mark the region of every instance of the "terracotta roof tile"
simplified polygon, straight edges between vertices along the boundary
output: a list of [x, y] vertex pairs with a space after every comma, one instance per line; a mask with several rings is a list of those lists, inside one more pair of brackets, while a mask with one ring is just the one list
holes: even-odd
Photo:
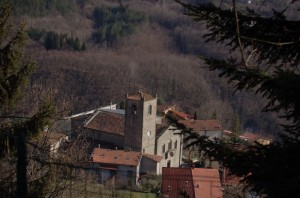
[[184, 120], [193, 119], [193, 115], [188, 114], [181, 112], [173, 110], [170, 110], [168, 113], [175, 115], [180, 118]]
[[159, 162], [163, 159], [163, 158], [164, 157], [155, 155], [147, 154], [144, 153], [143, 156], [148, 158], [154, 161]]
[[179, 123], [183, 124], [188, 128], [190, 128], [194, 130], [195, 131], [218, 131], [223, 130], [223, 129], [219, 121], [217, 120], [179, 120]]
[[217, 169], [191, 168], [168, 168], [164, 167], [162, 174], [162, 189], [164, 197], [176, 198], [183, 197], [178, 194], [184, 191], [192, 198], [211, 198], [224, 197], [221, 189], [221, 184], [219, 176], [219, 173]]
[[100, 148], [95, 148], [92, 153], [91, 156], [90, 161], [96, 163], [109, 164], [113, 165], [117, 165], [138, 166], [142, 157], [145, 157], [156, 162], [161, 162], [162, 158], [163, 157], [149, 154], [144, 154], [141, 152], [122, 150], [115, 150]]
[[101, 112], [103, 111], [99, 112], [89, 120], [85, 126], [87, 128], [99, 131], [110, 133], [122, 136], [124, 136], [125, 124], [125, 119], [124, 115], [120, 114], [113, 113], [109, 112]]
[[192, 168], [193, 184], [195, 191], [195, 198], [216, 198], [223, 197], [223, 191], [222, 193], [220, 178], [218, 169], [214, 169], [196, 168]]
[[243, 139], [248, 139], [246, 140], [254, 141], [260, 138], [261, 136], [260, 135], [249, 132], [244, 132], [246, 133], [241, 134], [239, 137]]
[[142, 92], [138, 92], [140, 93], [134, 95], [128, 96], [127, 95], [127, 99], [134, 100], [144, 100], [146, 101], [151, 100], [156, 98], [148, 94]]
[[192, 186], [193, 186], [192, 173], [190, 168], [175, 168], [163, 167], [162, 170], [162, 195], [163, 197], [176, 198], [182, 197], [179, 193], [183, 191], [184, 191], [192, 198], [194, 197], [194, 190]]
[[142, 153], [140, 152], [131, 151], [119, 150], [114, 150], [99, 148], [95, 148], [91, 156], [90, 161], [95, 163], [112, 164], [118, 165], [137, 166], [140, 162], [141, 157], [142, 159]]

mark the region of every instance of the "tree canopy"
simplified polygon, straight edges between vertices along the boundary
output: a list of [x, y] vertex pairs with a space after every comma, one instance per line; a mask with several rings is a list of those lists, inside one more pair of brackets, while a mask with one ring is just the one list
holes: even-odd
[[225, 167], [229, 168], [232, 173], [242, 178], [247, 188], [257, 193], [272, 197], [290, 197], [297, 194], [297, 187], [300, 187], [300, 161], [297, 155], [300, 148], [300, 86], [299, 64], [300, 56], [300, 21], [289, 19], [285, 15], [288, 8], [299, 6], [298, 1], [291, 1], [288, 7], [281, 10], [272, 10], [272, 16], [267, 16], [247, 7], [238, 7], [236, 1], [232, 0], [230, 6], [223, 6], [222, 1], [220, 5], [209, 3], [190, 4], [175, 0], [185, 8], [185, 14], [191, 17], [196, 21], [206, 25], [208, 33], [202, 36], [209, 42], [213, 41], [222, 44], [228, 48], [228, 57], [213, 58], [209, 57], [201, 57], [209, 67], [210, 70], [218, 71], [220, 77], [227, 78], [229, 83], [234, 83], [236, 91], [252, 91], [267, 99], [267, 104], [261, 111], [277, 112], [282, 122], [282, 130], [279, 138], [269, 145], [265, 146], [259, 144], [238, 146], [232, 143], [226, 143], [221, 140], [211, 141], [189, 131], [186, 140], [191, 145], [195, 144], [210, 157], [216, 159]]
[[[24, 58], [23, 53], [27, 36], [23, 24], [17, 28], [12, 26], [9, 21], [10, 16], [13, 8], [12, 4], [5, 2], [1, 2], [0, 5], [0, 151], [1, 169], [7, 170], [11, 167], [16, 167], [16, 170], [9, 173], [7, 177], [2, 175], [0, 179], [0, 191], [2, 196], [7, 197], [27, 197], [27, 144], [27, 140], [34, 136], [43, 129], [44, 126], [48, 123], [52, 109], [49, 104], [42, 106], [36, 114], [32, 116], [24, 116], [16, 115], [15, 105], [20, 98], [22, 91], [22, 89], [28, 80], [35, 67], [35, 63]], [[3, 161], [4, 157], [9, 161], [9, 165]]]

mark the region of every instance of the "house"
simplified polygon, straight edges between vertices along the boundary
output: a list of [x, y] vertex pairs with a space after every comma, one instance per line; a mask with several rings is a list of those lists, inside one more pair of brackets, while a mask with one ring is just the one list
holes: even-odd
[[254, 142], [258, 143], [262, 145], [269, 145], [272, 141], [272, 139], [270, 138], [265, 137], [259, 134], [257, 134], [249, 132], [246, 132], [242, 134], [238, 137], [241, 139], [250, 143], [254, 143]]
[[100, 148], [95, 148], [92, 153], [90, 159], [92, 170], [95, 170], [98, 174], [99, 177], [98, 180], [101, 183], [113, 178], [116, 183], [125, 185], [130, 184], [138, 184], [139, 178], [140, 176], [151, 172], [157, 174], [159, 173], [161, 157], [153, 155], [135, 151], [125, 150], [116, 150]]
[[214, 140], [212, 139], [217, 138], [221, 139], [223, 136], [223, 129], [220, 122], [217, 120], [179, 120], [178, 122], [184, 125], [185, 125], [186, 128], [191, 129], [195, 132], [200, 135], [208, 136], [209, 139]]
[[219, 173], [217, 169], [193, 168], [163, 168], [162, 175], [162, 188], [161, 192], [163, 197], [168, 198], [166, 197], [173, 198], [180, 198], [185, 196], [192, 198], [219, 198], [224, 196], [222, 191]]
[[64, 119], [65, 120], [70, 123], [71, 126], [69, 128], [71, 129], [69, 133], [70, 137], [74, 137], [75, 136], [81, 131], [83, 127], [82, 127], [93, 115], [99, 111], [104, 110], [113, 110], [117, 108], [117, 104], [110, 104], [110, 105], [102, 107], [88, 111], [76, 114], [69, 116]]
[[109, 148], [113, 148], [117, 147], [121, 149], [124, 147], [125, 120], [125, 111], [123, 110], [109, 109], [110, 110], [105, 109], [101, 109], [94, 113], [93, 116], [88, 119], [84, 122], [84, 131], [87, 136], [94, 144], [95, 145], [99, 144], [106, 145], [110, 145], [105, 147]]
[[[179, 120], [178, 123], [183, 124], [187, 129], [191, 129], [194, 132], [202, 136], [207, 136], [209, 140], [214, 140], [215, 138], [222, 139], [223, 137], [223, 129], [219, 121], [217, 120], [196, 120], [190, 119], [192, 120]], [[192, 147], [188, 148], [183, 154], [183, 156], [188, 163], [188, 164], [192, 164], [192, 163], [199, 167], [203, 167], [218, 168], [220, 164], [216, 161], [211, 160], [203, 157], [202, 153], [196, 148]]]
[[[161, 167], [179, 167], [182, 163], [182, 135], [179, 130], [174, 127], [173, 126], [160, 124], [161, 125], [157, 125], [157, 135], [156, 148], [156, 152], [155, 154], [163, 157], [163, 160], [161, 160]], [[160, 170], [160, 175], [162, 172], [162, 170]]]

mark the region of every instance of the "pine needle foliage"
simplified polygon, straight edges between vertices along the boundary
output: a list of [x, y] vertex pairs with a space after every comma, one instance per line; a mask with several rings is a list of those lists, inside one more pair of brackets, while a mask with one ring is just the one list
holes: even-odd
[[[300, 21], [288, 19], [285, 15], [287, 8], [278, 11], [272, 10], [272, 16], [264, 16], [252, 9], [246, 8], [238, 8], [235, 0], [231, 0], [231, 7], [217, 6], [211, 3], [190, 4], [175, 0], [184, 7], [185, 14], [191, 17], [196, 21], [206, 25], [208, 32], [204, 37], [207, 42], [216, 42], [228, 47], [228, 57], [213, 58], [209, 57], [201, 57], [212, 71], [219, 71], [219, 76], [228, 79], [228, 83], [234, 83], [236, 91], [252, 91], [267, 99], [267, 104], [261, 111], [277, 112], [282, 121], [282, 130], [279, 139], [266, 146], [259, 144], [237, 144], [220, 140], [211, 141], [206, 137], [200, 136], [189, 130], [183, 129], [186, 134], [187, 146], [197, 145], [200, 151], [204, 151], [208, 157], [218, 160], [223, 166], [229, 168], [233, 174], [240, 177], [242, 182], [246, 184], [246, 189], [267, 197], [292, 197], [298, 194], [297, 190], [300, 186], [300, 161], [297, 156], [300, 148], [300, 86], [299, 64], [300, 56]], [[289, 5], [290, 7], [297, 6], [298, 1], [292, 1]]]
[[[25, 60], [23, 53], [25, 47], [27, 36], [23, 24], [16, 28], [8, 21], [13, 9], [13, 5], [6, 1], [0, 3], [0, 158], [1, 168], [8, 168], [2, 160], [4, 158], [12, 160], [10, 166], [16, 167], [16, 169], [10, 173], [8, 178], [2, 177], [0, 179], [0, 192], [5, 197], [27, 197], [28, 193], [27, 170], [27, 141], [41, 131], [49, 122], [53, 109], [49, 102], [45, 102], [45, 105], [41, 106], [36, 114], [32, 116], [22, 116], [15, 115], [15, 111], [16, 105], [22, 94], [22, 89], [28, 81], [30, 74], [34, 71], [35, 63], [30, 60]], [[10, 183], [9, 181], [14, 181]]]

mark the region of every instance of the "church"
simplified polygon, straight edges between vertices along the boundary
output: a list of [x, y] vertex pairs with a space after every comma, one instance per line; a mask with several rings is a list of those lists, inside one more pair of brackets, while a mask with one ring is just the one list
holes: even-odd
[[131, 95], [126, 95], [125, 104], [125, 109], [117, 109], [116, 105], [111, 105], [70, 117], [72, 121], [72, 132], [79, 129], [84, 133], [93, 145], [93, 150], [90, 158], [90, 162], [92, 166], [100, 176], [100, 183], [113, 176], [112, 174], [118, 175], [118, 180], [128, 181], [129, 176], [133, 183], [137, 183], [140, 177], [149, 173], [158, 174], [162, 174], [162, 167], [179, 167], [181, 163], [182, 153], [182, 138], [180, 132], [166, 122], [163, 117], [157, 115], [157, 97], [139, 91], [138, 93]]

